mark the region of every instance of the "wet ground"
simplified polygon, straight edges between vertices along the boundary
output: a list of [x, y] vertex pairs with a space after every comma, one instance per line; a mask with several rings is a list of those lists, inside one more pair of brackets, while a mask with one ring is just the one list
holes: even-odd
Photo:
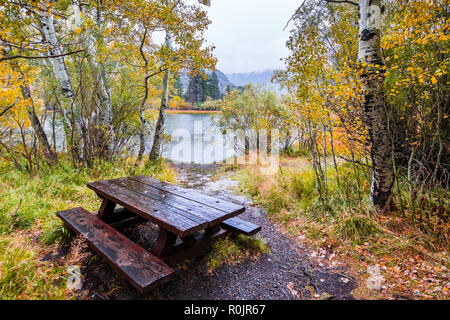
[[[344, 273], [345, 269], [341, 266], [332, 266], [326, 263], [317, 263], [317, 254], [280, 230], [268, 219], [264, 209], [254, 205], [250, 199], [233, 191], [238, 182], [232, 179], [233, 171], [216, 177], [218, 166], [210, 165], [176, 165], [179, 172], [178, 182], [182, 187], [194, 188], [226, 200], [245, 205], [247, 211], [239, 217], [262, 226], [262, 230], [256, 236], [265, 240], [270, 249], [270, 253], [264, 254], [255, 259], [248, 259], [234, 265], [223, 265], [210, 273], [206, 271], [204, 258], [195, 260], [185, 268], [177, 271], [177, 276], [171, 281], [158, 287], [154, 292], [147, 296], [140, 295], [127, 283], [119, 278], [109, 266], [92, 252], [82, 240], [77, 239], [70, 245], [69, 259], [75, 261], [83, 261], [81, 271], [85, 275], [83, 288], [79, 293], [79, 299], [143, 299], [147, 298], [160, 299], [218, 299], [222, 300], [235, 299], [352, 299], [351, 292], [355, 286], [354, 281]], [[156, 236], [157, 229], [150, 222], [142, 225], [129, 227], [122, 231], [145, 248], [150, 248]], [[332, 252], [318, 252], [323, 259], [318, 261], [326, 261]]]

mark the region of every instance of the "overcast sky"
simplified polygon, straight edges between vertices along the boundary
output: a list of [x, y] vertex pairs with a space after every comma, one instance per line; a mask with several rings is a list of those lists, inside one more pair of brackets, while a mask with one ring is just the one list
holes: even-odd
[[288, 55], [285, 43], [289, 35], [289, 28], [283, 31], [284, 26], [303, 0], [211, 0], [211, 5], [208, 10], [211, 23], [205, 35], [208, 43], [216, 45], [215, 54], [218, 59], [217, 68], [225, 73], [237, 73], [279, 68], [283, 66], [280, 59]]

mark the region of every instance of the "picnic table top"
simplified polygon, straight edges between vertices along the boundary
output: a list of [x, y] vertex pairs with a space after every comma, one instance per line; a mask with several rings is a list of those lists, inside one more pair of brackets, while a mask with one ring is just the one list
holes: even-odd
[[195, 190], [183, 188], [145, 176], [133, 176], [129, 177], [88, 183], [88, 187], [93, 190], [102, 198], [118, 204], [169, 231], [176, 234], [181, 237], [185, 237], [207, 228], [218, 224], [245, 211], [245, 207], [231, 202], [206, 195]]

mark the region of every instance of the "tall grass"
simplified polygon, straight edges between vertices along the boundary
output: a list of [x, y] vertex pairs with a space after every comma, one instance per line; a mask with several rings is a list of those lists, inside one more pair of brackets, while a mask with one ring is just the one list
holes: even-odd
[[61, 298], [70, 293], [65, 290], [64, 272], [61, 267], [41, 262], [39, 252], [58, 242], [67, 235], [62, 223], [56, 216], [56, 212], [75, 207], [81, 206], [90, 211], [98, 210], [101, 202], [94, 192], [85, 186], [88, 182], [142, 174], [156, 177], [166, 181], [175, 181], [175, 171], [163, 161], [147, 165], [134, 166], [135, 160], [129, 159], [119, 160], [113, 163], [107, 162], [96, 162], [92, 168], [84, 168], [74, 169], [68, 159], [60, 158], [57, 166], [42, 169], [39, 175], [31, 176], [25, 171], [20, 171], [11, 166], [0, 166], [0, 298], [7, 299], [13, 299], [22, 298], [26, 299], [37, 298], [41, 299], [56, 298]]
[[[248, 194], [267, 210], [269, 217], [282, 224], [290, 231], [296, 234], [302, 232], [314, 238], [351, 243], [355, 245], [382, 238], [393, 238], [396, 231], [392, 224], [392, 219], [388, 219], [390, 223], [384, 224], [375, 213], [372, 208], [369, 197], [370, 193], [370, 176], [364, 171], [355, 168], [349, 163], [339, 164], [339, 185], [336, 176], [336, 172], [330, 168], [327, 172], [328, 190], [328, 201], [326, 206], [322, 201], [317, 189], [315, 174], [311, 166], [305, 165], [293, 167], [291, 161], [289, 166], [281, 166], [277, 175], [271, 176], [263, 176], [257, 167], [249, 166], [237, 172], [236, 177], [240, 182], [240, 191]], [[429, 240], [422, 244], [430, 248], [434, 245], [434, 250], [441, 250], [448, 247], [449, 230], [443, 219], [449, 211], [450, 204], [442, 200], [448, 197], [448, 191], [442, 189], [436, 190], [426, 199], [422, 199], [422, 205], [416, 205], [416, 216], [422, 217], [422, 225], [417, 224], [411, 228], [423, 233], [424, 237], [418, 237], [414, 239], [428, 239], [433, 238], [432, 245]], [[391, 214], [392, 217], [410, 215], [411, 205], [408, 201], [409, 185], [403, 181], [398, 189], [402, 194], [395, 194], [395, 200], [403, 196], [405, 212], [396, 211]], [[402, 222], [408, 224], [408, 219]]]

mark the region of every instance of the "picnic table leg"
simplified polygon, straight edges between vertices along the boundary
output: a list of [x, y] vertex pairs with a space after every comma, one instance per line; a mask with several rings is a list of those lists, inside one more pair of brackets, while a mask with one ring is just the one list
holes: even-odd
[[151, 251], [151, 253], [159, 257], [169, 254], [174, 247], [177, 237], [177, 235], [164, 229], [160, 227], [157, 238], [153, 247]]
[[212, 235], [220, 231], [221, 229], [219, 224], [215, 224], [217, 225], [210, 226], [205, 229], [206, 236], [207, 235]]
[[182, 237], [181, 239], [183, 243], [192, 244], [196, 242], [195, 235], [190, 235], [186, 237]]
[[97, 217], [98, 215], [99, 219], [104, 220], [113, 213], [116, 205], [117, 204], [107, 199], [103, 199], [100, 209], [98, 210]]

